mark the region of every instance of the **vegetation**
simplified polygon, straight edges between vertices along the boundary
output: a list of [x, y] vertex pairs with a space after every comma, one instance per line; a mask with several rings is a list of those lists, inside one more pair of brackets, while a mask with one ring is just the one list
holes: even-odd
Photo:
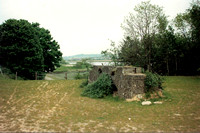
[[126, 17], [122, 26], [125, 32], [124, 38], [119, 47], [116, 47], [112, 41], [111, 46], [112, 46], [111, 50], [106, 50], [113, 56], [114, 61], [122, 62], [125, 64], [143, 67], [146, 70], [160, 74], [165, 75], [195, 75], [199, 74], [200, 62], [200, 55], [198, 51], [200, 51], [200, 32], [199, 34], [200, 26], [200, 13], [200, 3], [198, 0], [192, 3], [190, 8], [182, 14], [178, 14], [171, 24], [167, 22], [169, 22], [161, 7], [151, 4], [150, 1], [142, 2], [134, 8], [135, 13], [131, 13]]
[[19, 76], [25, 79], [35, 79], [35, 72], [41, 73], [54, 71], [56, 67], [60, 66], [59, 62], [60, 62], [62, 55], [62, 54], [59, 50], [59, 46], [57, 42], [53, 39], [49, 31], [43, 28], [40, 28], [38, 23], [30, 23], [26, 20], [22, 20], [10, 19], [1, 24], [0, 27], [0, 57], [1, 63], [0, 65], [9, 69], [12, 73], [16, 73], [17, 72]]
[[60, 62], [61, 65], [66, 65], [70, 63], [66, 62], [66, 61], [62, 56], [62, 58]]
[[86, 79], [81, 83], [80, 88], [83, 88], [87, 86], [88, 84], [88, 79]]
[[89, 62], [88, 64], [88, 59], [83, 59], [79, 62], [76, 62], [76, 63], [75, 67], [79, 69], [83, 68], [81, 69], [86, 68], [88, 72], [91, 66], [92, 68], [92, 66]]
[[98, 77], [98, 79], [92, 83], [87, 85], [82, 94], [83, 96], [87, 96], [93, 98], [102, 98], [104, 97], [112, 94], [114, 90], [113, 89], [113, 85], [111, 77], [107, 74], [103, 73]]
[[156, 74], [149, 72], [144, 73], [146, 74], [146, 77], [144, 82], [145, 84], [145, 91], [146, 93], [155, 91], [161, 89], [163, 90], [162, 84], [163, 82], [163, 78], [157, 74]]
[[38, 81], [32, 81], [0, 80], [0, 101], [1, 131], [28, 132], [75, 132], [153, 132], [198, 132], [200, 129], [200, 122], [199, 120], [200, 116], [199, 112], [200, 102], [199, 96], [200, 92], [200, 77], [174, 77], [166, 77], [166, 82], [164, 83], [165, 89], [168, 99], [162, 99], [163, 104], [159, 105], [153, 104], [149, 106], [142, 106], [140, 102], [134, 102], [128, 103], [125, 101], [114, 99], [110, 97], [103, 99], [93, 99], [85, 97], [81, 97], [80, 95], [83, 89], [79, 87], [83, 80], [62, 80], [46, 81], [42, 80]]

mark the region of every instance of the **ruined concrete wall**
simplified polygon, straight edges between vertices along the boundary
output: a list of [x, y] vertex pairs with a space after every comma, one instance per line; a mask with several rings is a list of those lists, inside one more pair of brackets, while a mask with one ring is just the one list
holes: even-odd
[[138, 94], [143, 94], [144, 92], [144, 80], [146, 76], [145, 75], [141, 73], [141, 68], [137, 67], [123, 66], [124, 67], [118, 66], [119, 67], [107, 66], [93, 66], [93, 69], [90, 71], [88, 81], [89, 79], [89, 83], [94, 82], [98, 78], [101, 73], [106, 73], [110, 75], [117, 89], [117, 92], [115, 92], [115, 95], [120, 97], [123, 98], [127, 98], [125, 99], [131, 98]]

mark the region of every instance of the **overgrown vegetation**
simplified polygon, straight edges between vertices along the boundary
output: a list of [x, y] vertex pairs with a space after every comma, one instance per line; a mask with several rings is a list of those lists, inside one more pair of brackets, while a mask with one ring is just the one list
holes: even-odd
[[87, 96], [93, 98], [102, 98], [104, 97], [112, 94], [114, 90], [113, 89], [113, 83], [111, 78], [108, 74], [102, 73], [98, 78], [97, 80], [90, 84], [86, 86], [84, 90], [83, 91], [82, 95], [85, 96]]
[[147, 93], [151, 92], [150, 93], [160, 89], [163, 90], [163, 88], [162, 84], [164, 79], [159, 75], [155, 73], [148, 72], [144, 73], [146, 74], [146, 77], [144, 82], [145, 84], [145, 92]]

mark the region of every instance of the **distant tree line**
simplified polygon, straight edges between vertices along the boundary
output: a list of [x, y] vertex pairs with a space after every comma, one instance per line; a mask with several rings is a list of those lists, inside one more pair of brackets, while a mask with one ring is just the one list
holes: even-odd
[[198, 0], [192, 3], [190, 8], [185, 11], [185, 13], [178, 14], [175, 18], [171, 23], [168, 21], [167, 17], [164, 13], [162, 8], [156, 5], [151, 5], [150, 1], [142, 2], [134, 8], [135, 13], [130, 13], [129, 16], [125, 17], [124, 23], [121, 25], [124, 30], [124, 38], [118, 48], [112, 41], [112, 48], [108, 50], [101, 52], [105, 55], [109, 55], [115, 61], [123, 63], [127, 65], [131, 65], [143, 67], [146, 70], [164, 75], [196, 75], [200, 73], [200, 3]]
[[10, 19], [1, 24], [0, 27], [0, 65], [4, 67], [9, 69], [13, 73], [17, 72], [19, 76], [20, 76], [24, 79], [34, 79], [35, 77], [35, 72], [42, 73], [49, 72], [55, 70], [55, 68], [60, 66], [59, 62], [60, 62], [62, 58], [62, 54], [59, 50], [59, 47], [60, 48], [58, 44], [52, 37], [49, 30], [40, 27], [39, 23], [31, 23], [26, 20], [22, 20]]

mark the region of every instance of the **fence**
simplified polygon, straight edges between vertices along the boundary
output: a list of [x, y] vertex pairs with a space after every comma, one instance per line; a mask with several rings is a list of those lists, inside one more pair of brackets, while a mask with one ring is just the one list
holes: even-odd
[[49, 80], [67, 80], [82, 79], [86, 79], [88, 76], [88, 72], [86, 71], [69, 71], [67, 72], [58, 72], [54, 73], [53, 71], [53, 73], [49, 73], [46, 75], [46, 79]]
[[[31, 79], [34, 80], [45, 80], [43, 79], [50, 80], [64, 80], [68, 79], [66, 80], [81, 79], [86, 79], [88, 76], [88, 71], [69, 71], [67, 72], [58, 72], [54, 73], [54, 72], [49, 73], [37, 72], [33, 72], [29, 75], [31, 75]], [[20, 77], [23, 77], [19, 75], [23, 75], [17, 72], [13, 73], [8, 69], [5, 68], [1, 68], [0, 71], [0, 73], [3, 77], [17, 80], [21, 80], [24, 79]]]
[[[21, 77], [23, 77], [22, 74], [18, 73], [19, 72], [12, 73], [9, 69], [1, 67], [0, 68], [0, 73], [4, 78], [8, 78], [18, 80], [24, 79]], [[30, 76], [32, 80], [39, 80], [44, 79], [44, 78], [46, 75], [46, 73], [42, 72], [33, 72], [30, 74], [28, 75]]]

